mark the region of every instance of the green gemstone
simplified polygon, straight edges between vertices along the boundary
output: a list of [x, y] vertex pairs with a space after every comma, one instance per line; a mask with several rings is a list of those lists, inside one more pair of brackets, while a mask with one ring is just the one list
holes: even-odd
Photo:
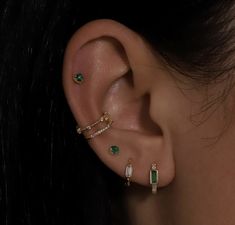
[[110, 152], [114, 155], [120, 154], [119, 153], [120, 150], [118, 146], [111, 146], [110, 148]]
[[80, 84], [84, 81], [84, 77], [83, 74], [79, 73], [75, 75], [74, 76], [74, 81], [79, 84]]
[[152, 182], [153, 184], [157, 183], [157, 171], [156, 170], [152, 170], [151, 172]]

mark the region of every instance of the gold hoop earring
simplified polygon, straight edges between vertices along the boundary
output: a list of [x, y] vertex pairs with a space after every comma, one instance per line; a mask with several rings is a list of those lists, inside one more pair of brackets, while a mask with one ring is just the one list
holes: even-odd
[[[113, 122], [110, 116], [106, 111], [105, 113], [103, 113], [99, 120], [98, 120], [87, 126], [83, 128], [77, 127], [77, 132], [80, 136], [80, 134], [84, 134], [84, 137], [88, 140], [92, 139], [99, 135], [100, 135], [110, 128]], [[94, 129], [96, 129], [93, 132], [91, 131]], [[98, 127], [97, 129], [94, 128]]]
[[153, 163], [150, 170], [150, 183], [152, 186], [152, 193], [155, 194], [157, 193], [158, 182], [159, 178], [159, 172], [158, 172], [156, 163]]
[[133, 168], [131, 159], [129, 159], [128, 162], [127, 166], [126, 164], [125, 172], [125, 176], [127, 181], [126, 184], [128, 186], [130, 186], [131, 178], [133, 175]]

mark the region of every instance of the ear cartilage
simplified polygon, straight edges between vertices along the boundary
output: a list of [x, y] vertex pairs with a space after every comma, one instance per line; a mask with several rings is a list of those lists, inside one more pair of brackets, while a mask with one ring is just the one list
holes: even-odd
[[120, 151], [120, 148], [118, 146], [114, 145], [112, 145], [109, 149], [110, 153], [113, 155], [118, 155]]
[[131, 162], [131, 158], [130, 160], [129, 158], [128, 163], [126, 166], [125, 171], [125, 176], [127, 181], [126, 184], [128, 186], [130, 186], [131, 178], [133, 175], [133, 167]]
[[73, 76], [73, 81], [77, 84], [81, 85], [84, 81], [84, 77], [82, 73], [78, 73], [74, 75]]
[[153, 163], [150, 170], [150, 183], [152, 186], [152, 193], [155, 194], [157, 193], [157, 189], [159, 178], [159, 172], [158, 172], [156, 163]]
[[110, 128], [113, 122], [109, 114], [110, 113], [104, 112], [100, 118], [101, 119], [99, 119], [91, 124], [83, 128], [77, 127], [77, 133], [80, 134], [84, 134], [84, 137], [88, 140], [95, 138], [96, 136], [100, 135]]

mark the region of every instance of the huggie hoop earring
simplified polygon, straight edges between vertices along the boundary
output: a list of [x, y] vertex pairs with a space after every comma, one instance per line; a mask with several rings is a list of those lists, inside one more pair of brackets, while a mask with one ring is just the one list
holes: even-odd
[[[103, 113], [99, 120], [98, 120], [91, 124], [83, 128], [77, 127], [77, 133], [80, 134], [84, 134], [85, 138], [89, 140], [96, 137], [96, 136], [100, 135], [110, 128], [113, 122], [110, 116], [106, 111], [105, 113]], [[97, 129], [91, 133], [87, 134], [87, 132], [92, 132], [93, 129], [97, 127], [98, 125], [98, 129]], [[99, 127], [100, 126], [102, 127]]]
[[130, 186], [131, 178], [133, 174], [133, 167], [131, 162], [132, 162], [130, 158], [128, 161], [128, 163], [125, 169], [125, 176], [127, 181], [126, 184], [128, 186]]
[[150, 183], [152, 186], [152, 193], [155, 194], [157, 193], [158, 182], [159, 180], [159, 172], [158, 172], [156, 163], [153, 163], [150, 170]]

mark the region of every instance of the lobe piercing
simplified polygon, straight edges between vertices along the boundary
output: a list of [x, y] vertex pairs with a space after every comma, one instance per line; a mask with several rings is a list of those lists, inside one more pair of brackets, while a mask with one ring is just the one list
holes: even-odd
[[131, 178], [133, 174], [133, 167], [131, 161], [131, 159], [129, 159], [128, 162], [127, 166], [126, 164], [125, 175], [127, 182], [126, 181], [127, 186], [130, 186]]
[[157, 193], [157, 189], [159, 178], [159, 172], [158, 172], [156, 163], [153, 163], [150, 170], [150, 183], [152, 186], [152, 193], [155, 194]]

